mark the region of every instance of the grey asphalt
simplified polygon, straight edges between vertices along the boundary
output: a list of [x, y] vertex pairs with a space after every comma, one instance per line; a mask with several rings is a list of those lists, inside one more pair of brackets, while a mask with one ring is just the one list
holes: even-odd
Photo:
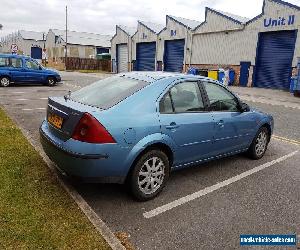
[[[159, 197], [151, 201], [145, 202], [137, 202], [132, 199], [123, 185], [87, 184], [72, 183], [88, 203], [113, 231], [127, 232], [130, 236], [130, 240], [137, 249], [239, 249], [239, 234], [300, 234], [300, 195], [299, 191], [300, 181], [300, 153], [243, 179], [149, 219], [143, 218], [143, 213], [237, 175], [258, 166], [300, 149], [299, 146], [278, 140], [272, 139], [265, 156], [261, 160], [253, 161], [242, 155], [231, 157], [172, 173], [169, 183]], [[65, 94], [68, 90], [74, 91], [95, 81], [106, 76], [67, 72], [62, 73], [63, 83], [52, 88], [43, 86], [15, 86], [7, 88], [0, 88], [0, 105], [6, 109], [10, 116], [31, 135], [38, 147], [38, 129], [45, 115], [47, 103], [45, 99], [49, 96]], [[300, 140], [300, 109], [286, 107], [280, 104], [256, 102], [255, 97], [253, 102], [246, 102], [275, 116], [275, 134], [284, 137], [294, 140]]]

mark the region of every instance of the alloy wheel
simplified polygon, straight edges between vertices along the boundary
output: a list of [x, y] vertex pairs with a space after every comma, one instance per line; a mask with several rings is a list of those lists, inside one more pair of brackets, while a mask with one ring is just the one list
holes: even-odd
[[158, 157], [150, 157], [152, 158], [146, 160], [140, 170], [138, 176], [138, 186], [141, 192], [142, 192], [147, 195], [154, 193], [160, 188], [163, 183], [165, 174], [165, 166], [163, 162], [163, 160]]
[[267, 144], [267, 139], [268, 137], [265, 131], [261, 131], [257, 137], [255, 145], [255, 151], [258, 157], [259, 156], [260, 156], [265, 152]]
[[4, 77], [2, 78], [0, 84], [1, 82], [1, 86], [5, 87], [9, 86], [10, 82], [8, 78]]

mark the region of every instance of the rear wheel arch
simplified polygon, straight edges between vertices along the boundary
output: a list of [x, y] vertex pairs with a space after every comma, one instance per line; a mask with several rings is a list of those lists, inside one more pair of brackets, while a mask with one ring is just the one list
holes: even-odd
[[149, 145], [140, 152], [139, 153], [135, 158], [130, 167], [126, 179], [131, 175], [132, 170], [133, 170], [135, 165], [143, 155], [152, 150], [159, 150], [166, 154], [166, 155], [168, 158], [170, 168], [172, 167], [173, 161], [174, 158], [172, 149], [166, 144], [161, 142], [157, 142], [150, 145]]

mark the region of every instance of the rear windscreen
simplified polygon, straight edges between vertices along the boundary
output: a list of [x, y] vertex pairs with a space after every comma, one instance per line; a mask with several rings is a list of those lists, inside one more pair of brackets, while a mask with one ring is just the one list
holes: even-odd
[[142, 81], [124, 77], [120, 76], [114, 76], [96, 82], [73, 93], [71, 95], [70, 99], [88, 105], [98, 107], [104, 109], [110, 108], [127, 97], [131, 95], [144, 87], [150, 83]]

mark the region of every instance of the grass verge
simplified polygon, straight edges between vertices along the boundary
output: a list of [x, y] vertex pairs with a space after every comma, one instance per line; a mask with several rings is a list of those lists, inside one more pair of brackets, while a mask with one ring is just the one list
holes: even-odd
[[19, 130], [0, 107], [0, 249], [111, 249], [103, 238], [84, 215], [75, 203], [61, 187], [55, 177], [48, 168], [40, 156], [28, 142]]

